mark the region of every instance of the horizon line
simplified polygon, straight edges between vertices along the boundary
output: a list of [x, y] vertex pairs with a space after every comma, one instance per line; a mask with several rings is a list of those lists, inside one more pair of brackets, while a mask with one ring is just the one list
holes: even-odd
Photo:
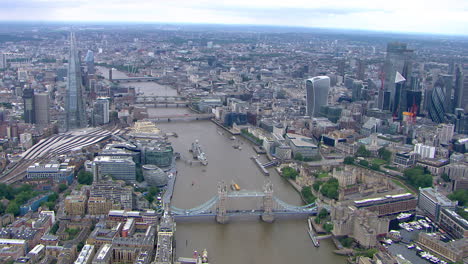
[[32, 20], [28, 21], [12, 20], [4, 20], [0, 19], [0, 24], [5, 24], [9, 23], [16, 24], [35, 24], [35, 23], [44, 25], [45, 24], [84, 24], [107, 25], [148, 25], [185, 26], [189, 25], [196, 26], [216, 26], [239, 27], [264, 27], [275, 28], [311, 30], [332, 31], [346, 31], [358, 33], [374, 33], [398, 35], [398, 34], [410, 36], [412, 35], [425, 36], [455, 37], [468, 38], [468, 34], [441, 33], [427, 32], [393, 31], [395, 30], [380, 30], [334, 27], [313, 27], [294, 25], [259, 24], [226, 23], [206, 23], [176, 22], [146, 21], [90, 21], [62, 20], [58, 21], [52, 20]]

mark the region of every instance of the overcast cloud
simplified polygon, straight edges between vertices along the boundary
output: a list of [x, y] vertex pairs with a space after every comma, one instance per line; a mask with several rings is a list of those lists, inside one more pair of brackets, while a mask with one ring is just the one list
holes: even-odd
[[447, 0], [443, 1], [429, 0], [288, 0], [190, 0], [39, 0], [0, 0], [0, 20], [13, 21], [70, 21], [115, 22], [161, 22], [235, 24], [251, 24], [353, 29], [456, 34], [468, 35], [468, 0]]

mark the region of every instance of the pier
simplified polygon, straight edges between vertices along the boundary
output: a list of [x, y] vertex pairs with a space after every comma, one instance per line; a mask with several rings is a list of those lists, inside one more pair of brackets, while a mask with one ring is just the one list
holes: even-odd
[[260, 169], [264, 175], [269, 176], [269, 171], [267, 170], [266, 169], [255, 156], [252, 156], [251, 158], [256, 164]]
[[315, 235], [314, 231], [312, 227], [310, 218], [307, 219], [308, 223], [308, 233], [315, 247], [319, 247], [320, 245], [320, 244], [316, 236]]

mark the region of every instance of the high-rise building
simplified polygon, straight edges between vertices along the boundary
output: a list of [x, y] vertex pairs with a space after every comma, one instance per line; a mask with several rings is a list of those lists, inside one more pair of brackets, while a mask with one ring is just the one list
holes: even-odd
[[457, 95], [459, 95], [460, 99], [460, 105], [459, 107], [464, 109], [466, 113], [467, 111], [468, 113], [468, 77], [466, 73], [467, 72], [462, 72], [461, 75], [462, 76], [460, 81], [459, 92]]
[[7, 57], [6, 54], [2, 53], [1, 55], [0, 53], [0, 69], [3, 69], [8, 67], [7, 61]]
[[35, 97], [34, 95], [34, 91], [32, 88], [28, 88], [23, 90], [24, 110], [24, 119], [26, 123], [35, 123], [35, 116], [34, 112], [35, 108], [34, 101]]
[[68, 64], [67, 94], [65, 103], [67, 116], [66, 118], [67, 130], [78, 128], [86, 127], [86, 114], [84, 105], [81, 75], [80, 61], [76, 47], [76, 42], [74, 33], [72, 32], [70, 36], [70, 52]]
[[383, 70], [384, 70], [384, 88], [379, 95], [379, 108], [381, 109], [390, 111], [396, 115], [400, 116], [403, 111], [407, 111], [406, 100], [402, 100], [402, 98], [406, 98], [406, 93], [409, 82], [405, 81], [411, 76], [413, 51], [406, 48], [408, 44], [395, 42], [393, 43], [388, 43], [387, 48], [387, 52]]
[[109, 123], [109, 102], [108, 98], [97, 98], [97, 99], [93, 106], [93, 125], [96, 126], [107, 124]]
[[89, 49], [85, 58], [85, 62], [87, 67], [87, 73], [89, 74], [93, 74], [95, 73], [94, 60], [94, 55], [93, 51], [90, 50]]
[[49, 95], [46, 93], [38, 93], [34, 95], [34, 107], [35, 123], [41, 125], [45, 125], [49, 124]]
[[429, 115], [432, 120], [433, 121], [437, 123], [442, 123], [446, 121], [445, 114], [447, 113], [447, 109], [445, 105], [445, 94], [442, 87], [440, 86], [434, 86], [436, 87], [432, 90], [431, 97], [430, 99], [429, 97], [428, 107], [428, 111]]
[[320, 107], [328, 104], [328, 94], [330, 87], [330, 78], [327, 76], [318, 76], [310, 79], [306, 80], [306, 98], [307, 114], [311, 117], [318, 117], [319, 115]]
[[356, 76], [358, 80], [364, 80], [365, 78], [365, 76], [366, 62], [361, 59], [358, 59], [357, 62]]
[[[464, 81], [465, 77], [461, 65], [457, 65], [457, 66], [455, 70], [455, 78], [454, 95], [453, 109], [459, 108], [463, 108], [464, 107], [462, 103], [463, 103], [464, 89]], [[468, 102], [465, 102], [465, 104], [468, 104]]]

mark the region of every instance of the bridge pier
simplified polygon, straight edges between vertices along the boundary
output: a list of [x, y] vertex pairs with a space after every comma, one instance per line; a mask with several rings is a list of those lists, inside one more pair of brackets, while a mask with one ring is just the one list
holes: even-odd
[[216, 213], [216, 221], [221, 224], [226, 224], [229, 218], [227, 214], [226, 206], [227, 196], [227, 188], [225, 184], [223, 183], [219, 183], [218, 186], [218, 195], [219, 199], [217, 204]]
[[273, 190], [271, 182], [267, 182], [264, 187], [264, 191], [263, 204], [264, 211], [262, 215], [261, 214], [261, 219], [265, 222], [266, 222], [270, 223], [274, 221], [273, 206]]

